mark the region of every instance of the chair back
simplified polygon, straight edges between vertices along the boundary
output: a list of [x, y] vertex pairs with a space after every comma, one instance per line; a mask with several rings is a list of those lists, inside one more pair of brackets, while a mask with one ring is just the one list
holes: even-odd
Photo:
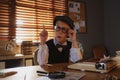
[[93, 49], [94, 58], [97, 59], [105, 58], [104, 57], [105, 53], [106, 55], [106, 50], [104, 46], [102, 45], [98, 46], [95, 46]]
[[40, 49], [37, 48], [34, 53], [34, 57], [33, 62], [34, 60], [34, 65], [38, 65], [37, 58], [38, 50]]

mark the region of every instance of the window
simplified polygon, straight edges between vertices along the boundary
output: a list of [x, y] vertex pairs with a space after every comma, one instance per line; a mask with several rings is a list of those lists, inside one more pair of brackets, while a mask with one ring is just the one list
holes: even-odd
[[6, 0], [0, 0], [0, 39], [3, 40], [8, 40], [9, 34], [9, 26], [8, 28], [9, 24], [9, 2]]
[[0, 33], [0, 38], [3, 39], [8, 39], [15, 38], [17, 43], [21, 43], [23, 41], [30, 41], [30, 40], [34, 42], [39, 42], [39, 34], [43, 27], [44, 26], [48, 32], [48, 39], [52, 38], [54, 36], [53, 25], [53, 20], [55, 16], [59, 15], [63, 15], [67, 13], [66, 2], [66, 0], [0, 0], [0, 19], [2, 16], [2, 20], [0, 20], [0, 28], [1, 26]]

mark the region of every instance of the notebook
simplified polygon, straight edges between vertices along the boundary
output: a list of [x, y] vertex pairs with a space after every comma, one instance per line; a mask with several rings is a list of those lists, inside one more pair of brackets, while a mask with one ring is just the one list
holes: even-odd
[[69, 65], [68, 68], [73, 69], [77, 69], [83, 71], [93, 71], [97, 72], [104, 73], [108, 72], [108, 70], [99, 70], [95, 68], [95, 63], [93, 62], [80, 62], [82, 63], [77, 63]]

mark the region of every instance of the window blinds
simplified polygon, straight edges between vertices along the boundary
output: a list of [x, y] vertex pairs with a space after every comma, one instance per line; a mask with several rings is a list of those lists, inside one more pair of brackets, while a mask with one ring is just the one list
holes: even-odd
[[54, 16], [61, 15], [67, 14], [66, 13], [66, 5], [65, 0], [17, 0], [16, 3], [16, 37], [17, 41], [20, 41], [18, 42], [25, 40], [32, 40], [34, 42], [38, 42], [39, 40], [39, 34], [41, 31], [43, 27], [44, 26], [48, 32], [48, 39], [52, 38], [54, 36], [53, 23]]
[[62, 15], [67, 14], [66, 1], [67, 0], [0, 0], [0, 32], [0, 39], [8, 39], [15, 38], [17, 43], [21, 43], [23, 41], [28, 41], [39, 42], [39, 34], [44, 26], [48, 32], [48, 39], [52, 38], [54, 35], [53, 25], [53, 21], [54, 17], [58, 15]]
[[8, 40], [9, 34], [9, 26], [8, 28], [9, 24], [9, 4], [8, 0], [0, 0], [0, 39], [3, 40]]

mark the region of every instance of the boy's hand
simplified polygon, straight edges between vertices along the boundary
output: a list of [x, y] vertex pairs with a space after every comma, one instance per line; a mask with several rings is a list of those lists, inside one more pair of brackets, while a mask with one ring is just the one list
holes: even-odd
[[44, 27], [40, 34], [41, 43], [42, 45], [45, 44], [46, 41], [48, 37], [48, 31], [44, 30], [46, 29]]
[[76, 31], [72, 30], [69, 30], [68, 32], [68, 36], [71, 38], [72, 42], [76, 41]]
[[69, 36], [72, 42], [74, 48], [78, 48], [76, 37], [76, 31], [74, 30], [69, 30], [68, 32], [68, 36]]

